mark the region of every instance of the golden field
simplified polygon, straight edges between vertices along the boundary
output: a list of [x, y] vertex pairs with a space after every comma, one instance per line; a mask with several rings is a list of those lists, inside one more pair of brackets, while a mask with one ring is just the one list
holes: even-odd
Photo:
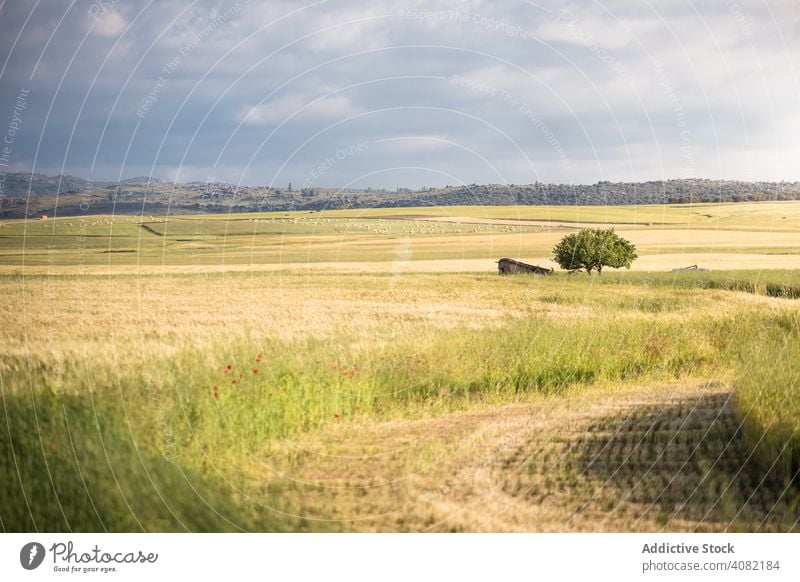
[[[797, 531], [800, 503], [797, 387], [800, 203], [762, 203], [651, 207], [574, 207], [379, 209], [311, 213], [174, 217], [92, 217], [5, 222], [0, 232], [3, 335], [0, 374], [6, 430], [0, 442], [2, 497], [0, 524], [5, 531], [343, 531]], [[640, 256], [631, 272], [578, 275], [498, 277], [493, 262], [505, 255], [546, 265], [554, 242], [577, 227], [608, 223], [636, 245]], [[670, 269], [694, 264], [711, 271], [672, 273]]]

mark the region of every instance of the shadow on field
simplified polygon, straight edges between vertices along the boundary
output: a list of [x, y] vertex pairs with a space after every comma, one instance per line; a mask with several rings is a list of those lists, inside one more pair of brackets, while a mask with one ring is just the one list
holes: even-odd
[[128, 430], [124, 412], [78, 396], [58, 396], [43, 392], [35, 396], [4, 394], [0, 402], [0, 492], [0, 532], [47, 532], [232, 531], [250, 530], [289, 531], [308, 528], [300, 521], [282, 517], [269, 509], [269, 504], [259, 507], [246, 506], [237, 500], [236, 492], [213, 472], [184, 466], [160, 452], [141, 435], [135, 436]]
[[727, 393], [685, 399], [677, 402], [634, 408], [626, 414], [611, 416], [593, 422], [574, 444], [571, 450], [573, 466], [617, 501], [606, 508], [611, 511], [624, 511], [621, 501], [639, 508], [632, 521], [655, 519], [665, 530], [680, 529], [746, 531], [800, 531], [800, 478], [787, 479], [756, 461], [752, 445], [744, 438]]

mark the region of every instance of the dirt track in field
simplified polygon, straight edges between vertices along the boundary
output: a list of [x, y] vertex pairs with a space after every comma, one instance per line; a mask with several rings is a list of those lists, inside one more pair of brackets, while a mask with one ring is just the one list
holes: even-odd
[[739, 423], [733, 413], [729, 389], [712, 383], [691, 382], [635, 388], [593, 390], [527, 403], [453, 414], [429, 419], [386, 422], [377, 424], [335, 423], [298, 441], [281, 444], [258, 462], [252, 477], [280, 483], [299, 514], [337, 529], [367, 531], [799, 531], [800, 486], [783, 481], [757, 465], [741, 437]]

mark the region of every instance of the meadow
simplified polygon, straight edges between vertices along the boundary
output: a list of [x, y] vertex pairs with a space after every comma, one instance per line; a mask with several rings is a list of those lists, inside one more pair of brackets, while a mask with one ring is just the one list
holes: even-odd
[[[760, 203], [642, 207], [467, 207], [179, 217], [92, 216], [5, 222], [0, 232], [3, 338], [0, 365], [4, 434], [0, 441], [0, 528], [11, 531], [800, 531], [800, 389], [799, 250], [800, 203]], [[589, 224], [611, 224], [636, 244], [641, 257], [632, 270], [602, 274], [498, 277], [493, 262], [504, 255], [545, 264], [550, 248], [563, 234]], [[702, 260], [709, 271], [671, 272]]]

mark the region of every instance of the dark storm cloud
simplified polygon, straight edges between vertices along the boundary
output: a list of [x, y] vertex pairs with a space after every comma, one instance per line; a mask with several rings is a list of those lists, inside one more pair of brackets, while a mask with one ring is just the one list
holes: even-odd
[[[64, 172], [102, 179], [148, 173], [185, 180], [209, 178], [256, 183], [310, 182], [315, 185], [406, 186], [483, 182], [630, 180], [693, 176], [743, 178], [795, 179], [800, 125], [796, 2], [653, 3], [616, 0], [588, 3], [508, 1], [392, 2], [298, 2], [98, 0], [42, 3], [5, 2], [0, 10], [0, 56], [5, 63], [0, 84], [0, 119], [11, 122], [21, 91], [28, 91], [11, 149], [9, 169]], [[332, 157], [338, 161], [321, 173], [314, 170]]]

